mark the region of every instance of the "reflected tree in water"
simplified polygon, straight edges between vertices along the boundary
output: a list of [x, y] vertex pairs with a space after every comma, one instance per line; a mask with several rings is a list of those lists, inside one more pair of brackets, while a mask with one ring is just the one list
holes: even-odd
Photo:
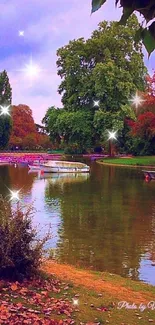
[[9, 166], [9, 169], [8, 169], [11, 185], [12, 188], [21, 189], [23, 194], [26, 194], [32, 190], [32, 188], [34, 180], [35, 175], [33, 174], [28, 174], [27, 168], [16, 168], [13, 166]]
[[7, 166], [0, 166], [0, 195], [2, 195], [4, 199], [8, 194], [8, 188], [10, 188], [11, 181], [9, 173], [9, 167]]
[[138, 279], [139, 275], [139, 270], [142, 257], [148, 250], [154, 239], [152, 222], [153, 218], [152, 211], [152, 206], [154, 203], [154, 196], [151, 187], [146, 186], [141, 178], [140, 174], [136, 171], [111, 167], [106, 167], [94, 165], [94, 170], [91, 174], [89, 179], [80, 183], [69, 182], [67, 183], [49, 183], [46, 189], [46, 197], [47, 203], [55, 198], [59, 198], [61, 209], [61, 215], [62, 223], [59, 229], [59, 241], [57, 245], [57, 249], [58, 257], [64, 262], [103, 271], [107, 271], [125, 276], [129, 276], [133, 279]]

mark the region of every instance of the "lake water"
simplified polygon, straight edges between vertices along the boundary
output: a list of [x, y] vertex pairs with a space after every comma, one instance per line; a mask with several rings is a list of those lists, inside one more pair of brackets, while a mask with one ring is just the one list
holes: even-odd
[[148, 283], [155, 285], [155, 180], [148, 183], [144, 181], [141, 169], [128, 168], [124, 167], [104, 166], [95, 162], [91, 164], [91, 173], [87, 175], [64, 175], [39, 175], [35, 173], [28, 174], [28, 167], [0, 166], [0, 193], [6, 197], [9, 193], [8, 188], [14, 190], [21, 189], [20, 194], [21, 203], [28, 203], [32, 202], [36, 211], [33, 222], [41, 230], [41, 235], [47, 230], [49, 223], [51, 224], [53, 236], [48, 245], [53, 249], [54, 256], [63, 262], [72, 264], [86, 268], [114, 273], [137, 280], [142, 280]]

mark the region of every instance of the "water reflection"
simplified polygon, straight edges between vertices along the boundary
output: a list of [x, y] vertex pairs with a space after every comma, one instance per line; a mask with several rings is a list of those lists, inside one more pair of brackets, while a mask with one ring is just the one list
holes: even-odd
[[8, 195], [8, 188], [10, 188], [11, 181], [10, 178], [8, 166], [0, 166], [0, 194], [2, 194], [4, 198], [5, 197]]
[[39, 222], [46, 231], [46, 225], [52, 223], [53, 240], [49, 243], [55, 250], [55, 256], [64, 262], [103, 271], [104, 270], [135, 279], [141, 279], [150, 283], [155, 284], [155, 279], [153, 275], [155, 269], [154, 265], [155, 261], [155, 205], [154, 200], [155, 186], [155, 182], [145, 183], [140, 169], [121, 168], [112, 166], [103, 166], [93, 162], [90, 174], [44, 174], [32, 173], [28, 174], [27, 168], [17, 168], [5, 166], [0, 168], [1, 191], [6, 193], [5, 183], [10, 189], [15, 187], [22, 188], [23, 202], [34, 202], [34, 206], [37, 210], [34, 220], [35, 225]]
[[[146, 258], [145, 254], [154, 242], [154, 236], [152, 223], [153, 217], [152, 210], [154, 202], [154, 194], [152, 191], [152, 186], [155, 191], [155, 184], [145, 184], [138, 170], [124, 169], [119, 169], [112, 166], [106, 167], [94, 164], [90, 178], [86, 182], [79, 184], [67, 184], [62, 188], [53, 184], [49, 184], [46, 192], [46, 196], [51, 197], [58, 197], [61, 201], [61, 215], [62, 223], [59, 232], [59, 237], [57, 253], [61, 261], [67, 262], [73, 264], [80, 265], [98, 270], [105, 270], [125, 276], [129, 276], [133, 279], [138, 279], [141, 266], [141, 260]], [[153, 278], [149, 281], [153, 282]]]
[[[12, 189], [22, 189], [23, 196], [25, 194], [26, 194], [32, 190], [33, 182], [33, 176], [32, 174], [28, 175], [28, 168], [22, 167], [18, 165], [14, 166], [6, 166], [9, 174], [10, 180], [10, 184]], [[1, 172], [1, 168], [0, 170]]]

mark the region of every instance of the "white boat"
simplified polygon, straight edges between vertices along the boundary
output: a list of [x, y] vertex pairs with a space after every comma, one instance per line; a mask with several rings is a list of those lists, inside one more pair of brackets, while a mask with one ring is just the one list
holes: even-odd
[[32, 163], [28, 164], [28, 168], [32, 171], [39, 171], [41, 169], [40, 166], [41, 164], [45, 164], [49, 162], [47, 161], [42, 161], [42, 162], [38, 160], [37, 160]]
[[53, 184], [71, 183], [76, 183], [85, 181], [89, 179], [89, 173], [55, 173], [41, 173], [41, 171], [39, 171], [38, 174], [38, 179], [49, 180], [47, 181]]
[[79, 162], [61, 161], [50, 161], [44, 164], [41, 164], [40, 167], [41, 171], [45, 172], [46, 173], [86, 173], [84, 172], [88, 173], [90, 171], [90, 167], [87, 165]]
[[35, 171], [39, 171], [41, 169], [40, 166], [41, 165], [28, 165], [29, 169]]

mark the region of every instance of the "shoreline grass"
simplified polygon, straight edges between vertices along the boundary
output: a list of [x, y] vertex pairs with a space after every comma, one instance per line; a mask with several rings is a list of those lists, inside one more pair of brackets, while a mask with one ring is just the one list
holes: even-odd
[[127, 158], [129, 157], [121, 158], [106, 158], [98, 160], [97, 162], [102, 164], [122, 166], [139, 167], [154, 167], [155, 169], [155, 156], [144, 156], [140, 157], [135, 157]]

